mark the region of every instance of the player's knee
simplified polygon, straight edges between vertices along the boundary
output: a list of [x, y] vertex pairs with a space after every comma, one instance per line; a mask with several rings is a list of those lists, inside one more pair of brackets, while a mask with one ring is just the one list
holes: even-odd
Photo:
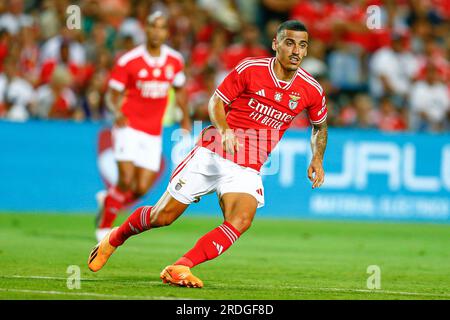
[[145, 185], [139, 184], [134, 191], [134, 193], [137, 198], [142, 197], [147, 193], [148, 189], [149, 189], [147, 185]]
[[243, 216], [239, 217], [235, 217], [232, 219], [226, 221], [233, 225], [241, 234], [248, 230], [251, 226], [252, 222], [252, 219], [246, 216]]
[[122, 190], [127, 191], [132, 189], [133, 182], [133, 178], [132, 177], [124, 176], [125, 177], [120, 177], [118, 183], [118, 187]]

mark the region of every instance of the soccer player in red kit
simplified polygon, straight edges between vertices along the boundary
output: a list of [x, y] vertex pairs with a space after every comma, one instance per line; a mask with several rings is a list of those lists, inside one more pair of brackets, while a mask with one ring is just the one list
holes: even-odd
[[213, 125], [203, 131], [196, 146], [173, 172], [167, 190], [155, 205], [140, 207], [119, 227], [112, 230], [91, 252], [87, 265], [93, 271], [98, 271], [104, 266], [111, 254], [131, 236], [150, 229], [169, 225], [179, 217], [192, 202], [196, 202], [201, 196], [216, 191], [224, 217], [224, 223], [200, 238], [194, 246], [177, 261], [163, 269], [160, 276], [163, 282], [188, 287], [202, 287], [204, 283], [190, 272], [192, 267], [223, 254], [250, 226], [258, 208], [264, 204], [264, 192], [259, 170], [296, 115], [305, 109], [312, 124], [312, 159], [308, 169], [308, 175], [314, 189], [321, 186], [324, 180], [323, 159], [327, 141], [327, 110], [323, 89], [310, 75], [300, 68], [300, 64], [308, 49], [308, 34], [304, 25], [295, 19], [281, 23], [271, 45], [277, 56], [273, 58], [249, 58], [237, 65], [220, 84], [209, 102], [209, 113]]
[[177, 105], [183, 110], [183, 117], [181, 125], [184, 129], [190, 130], [190, 121], [183, 86], [185, 82], [185, 76], [183, 70], [184, 64], [182, 55], [168, 46], [164, 44], [168, 36], [168, 22], [166, 17], [158, 11], [148, 16], [146, 27], [147, 42], [123, 54], [117, 61], [111, 73], [109, 84], [108, 100], [115, 117], [114, 126], [112, 133], [115, 157], [118, 167], [119, 176], [117, 185], [109, 188], [102, 207], [97, 217], [97, 226], [96, 235], [99, 242], [110, 231], [119, 210], [132, 203], [140, 197], [145, 195], [155, 180], [160, 169], [162, 146], [162, 121], [168, 101], [168, 94], [171, 87], [175, 88]]

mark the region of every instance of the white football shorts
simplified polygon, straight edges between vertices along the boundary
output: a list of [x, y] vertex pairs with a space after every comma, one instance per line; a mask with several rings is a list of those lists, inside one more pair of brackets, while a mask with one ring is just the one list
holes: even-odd
[[128, 127], [114, 127], [112, 130], [112, 136], [114, 151], [114, 156], [117, 161], [131, 161], [136, 167], [140, 167], [151, 171], [158, 172], [160, 168], [162, 148], [162, 140], [160, 136], [151, 135], [141, 131]]
[[175, 199], [185, 204], [190, 204], [193, 202], [198, 202], [201, 196], [214, 192], [221, 198], [223, 194], [230, 193], [246, 193], [252, 195], [257, 201], [258, 208], [264, 206], [264, 194], [262, 180], [260, 175], [256, 170], [238, 165], [203, 147], [196, 146], [175, 169], [172, 174], [167, 190]]

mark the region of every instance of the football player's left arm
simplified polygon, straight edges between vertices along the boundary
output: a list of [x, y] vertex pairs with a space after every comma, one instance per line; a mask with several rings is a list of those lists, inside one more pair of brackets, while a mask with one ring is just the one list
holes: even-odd
[[189, 107], [187, 101], [187, 95], [186, 90], [183, 85], [183, 87], [174, 87], [175, 91], [175, 96], [176, 104], [182, 111], [183, 115], [181, 120], [180, 123], [181, 128], [182, 128], [189, 131], [190, 133], [192, 126], [190, 116], [190, 112]]
[[324, 180], [325, 174], [323, 167], [323, 160], [328, 138], [328, 131], [327, 122], [323, 121], [322, 123], [318, 124], [313, 124], [312, 133], [311, 137], [312, 159], [310, 165], [308, 169], [308, 178], [313, 182], [312, 189], [319, 187], [323, 184]]

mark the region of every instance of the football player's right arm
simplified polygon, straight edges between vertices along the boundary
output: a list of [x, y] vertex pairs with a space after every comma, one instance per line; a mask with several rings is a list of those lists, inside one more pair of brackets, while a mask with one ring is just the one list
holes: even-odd
[[311, 146], [312, 152], [312, 158], [307, 171], [308, 177], [312, 183], [312, 187], [313, 189], [321, 186], [324, 182], [325, 173], [323, 167], [323, 160], [328, 138], [328, 129], [326, 120], [327, 116], [327, 110], [326, 99], [322, 88], [319, 95], [314, 91], [315, 95], [311, 103], [311, 105], [307, 110], [309, 118], [312, 124]]
[[241, 145], [233, 131], [228, 125], [226, 121], [226, 116], [224, 104], [228, 104], [239, 96], [246, 89], [246, 79], [243, 73], [241, 74], [237, 72], [236, 68], [229, 73], [218, 87], [215, 92], [209, 100], [208, 109], [209, 116], [211, 121], [220, 134], [221, 136], [223, 149], [229, 154], [233, 154], [239, 151]]
[[127, 119], [123, 114], [121, 111], [122, 101], [123, 97], [123, 93], [122, 92], [112, 88], [109, 88], [106, 94], [106, 103], [109, 109], [112, 113], [114, 117], [114, 122], [115, 126], [119, 127], [123, 127], [127, 125]]
[[239, 151], [240, 144], [237, 139], [233, 132], [228, 125], [226, 121], [226, 117], [224, 105], [222, 99], [217, 96], [217, 94], [213, 94], [209, 101], [208, 110], [210, 119], [215, 128], [217, 129], [221, 136], [222, 140], [222, 147], [227, 153], [232, 154]]
[[323, 121], [321, 124], [312, 124], [311, 147], [313, 156], [307, 171], [308, 177], [313, 183], [312, 187], [313, 189], [321, 186], [324, 182], [325, 174], [323, 167], [323, 160], [328, 138], [328, 131], [327, 122]]

